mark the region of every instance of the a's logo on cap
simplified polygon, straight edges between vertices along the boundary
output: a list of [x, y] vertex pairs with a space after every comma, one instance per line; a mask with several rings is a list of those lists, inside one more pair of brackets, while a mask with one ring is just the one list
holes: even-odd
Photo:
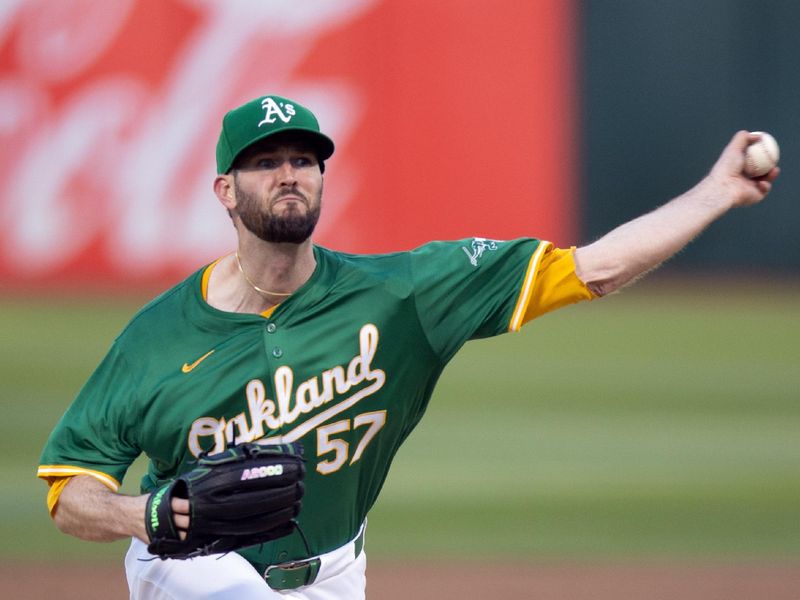
[[296, 113], [293, 104], [281, 102], [277, 104], [272, 97], [266, 97], [262, 102], [262, 107], [266, 112], [264, 119], [259, 123], [259, 127], [265, 124], [270, 124], [275, 123], [276, 117], [285, 123], [288, 123]]

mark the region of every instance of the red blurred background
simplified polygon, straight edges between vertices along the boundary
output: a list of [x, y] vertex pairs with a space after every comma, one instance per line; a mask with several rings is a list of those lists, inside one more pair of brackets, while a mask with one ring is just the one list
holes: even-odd
[[215, 174], [214, 149], [222, 115], [237, 104], [268, 92], [288, 96], [312, 108], [338, 146], [326, 172], [323, 216], [314, 240], [344, 251], [377, 252], [406, 249], [429, 240], [474, 236], [507, 238], [530, 234], [564, 245], [576, 242], [577, 203], [573, 1], [559, 0], [512, 1], [414, 0], [309, 0], [301, 3], [191, 0], [77, 0], [73, 2], [9, 2], [0, 9], [0, 199], [0, 280], [4, 289], [144, 287], [169, 284], [234, 247], [233, 228], [210, 188]]

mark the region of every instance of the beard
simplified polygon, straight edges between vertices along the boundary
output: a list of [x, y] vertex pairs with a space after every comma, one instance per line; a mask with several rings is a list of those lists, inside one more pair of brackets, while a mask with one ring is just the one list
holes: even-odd
[[321, 207], [321, 188], [315, 202], [311, 203], [306, 196], [295, 190], [287, 190], [284, 194], [280, 194], [275, 198], [276, 202], [283, 195], [298, 195], [306, 201], [307, 210], [304, 214], [298, 211], [292, 210], [280, 215], [273, 214], [271, 207], [265, 211], [261, 206], [263, 201], [256, 195], [245, 191], [237, 184], [237, 207], [236, 211], [244, 226], [257, 237], [267, 242], [299, 244], [304, 242], [311, 236], [319, 219]]

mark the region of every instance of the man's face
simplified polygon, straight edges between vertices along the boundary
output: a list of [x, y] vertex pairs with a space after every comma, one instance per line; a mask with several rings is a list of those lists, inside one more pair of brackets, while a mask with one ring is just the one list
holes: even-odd
[[260, 239], [275, 243], [302, 243], [310, 237], [320, 216], [323, 183], [319, 163], [313, 150], [302, 142], [288, 138], [259, 145], [251, 149], [238, 160], [234, 172], [234, 189], [237, 205], [235, 210], [245, 227]]

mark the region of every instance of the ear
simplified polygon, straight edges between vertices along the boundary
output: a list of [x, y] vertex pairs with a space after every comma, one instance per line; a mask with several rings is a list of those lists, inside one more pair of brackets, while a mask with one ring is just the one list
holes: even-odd
[[236, 208], [235, 191], [234, 189], [233, 176], [228, 174], [217, 175], [214, 181], [213, 186], [215, 194], [224, 207], [229, 211]]

